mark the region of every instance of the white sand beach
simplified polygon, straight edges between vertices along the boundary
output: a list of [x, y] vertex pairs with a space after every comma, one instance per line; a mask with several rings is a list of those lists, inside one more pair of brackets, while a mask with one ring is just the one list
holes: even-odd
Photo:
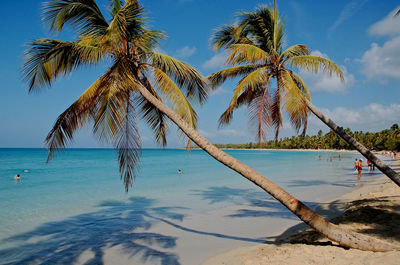
[[[308, 228], [296, 217], [268, 195], [256, 194], [260, 201], [261, 206], [256, 203], [246, 205], [240, 204], [223, 208], [217, 208], [186, 216], [180, 220], [168, 218], [152, 218], [157, 219], [152, 228], [144, 227], [131, 232], [135, 234], [141, 233], [146, 234], [154, 233], [175, 239], [173, 243], [168, 242], [151, 244], [154, 255], [139, 251], [133, 253], [122, 245], [110, 246], [103, 249], [103, 264], [158, 264], [161, 255], [162, 264], [173, 264], [177, 261], [181, 264], [195, 265], [202, 264], [206, 265], [275, 264], [309, 264], [384, 264], [377, 261], [384, 259], [385, 264], [396, 264], [400, 257], [400, 252], [380, 253], [365, 252], [357, 250], [346, 250], [340, 247], [334, 246], [327, 240], [319, 238], [318, 234], [312, 231], [301, 232]], [[398, 218], [395, 223], [391, 218], [400, 214], [400, 189], [385, 177], [378, 177], [374, 180], [362, 183], [360, 188], [329, 202], [317, 199], [320, 194], [329, 194], [333, 199], [338, 195], [334, 186], [326, 188], [318, 188], [315, 193], [307, 195], [309, 201], [318, 202], [317, 212], [326, 217], [331, 218], [339, 215], [346, 211], [354, 212], [355, 222], [340, 218], [336, 220], [347, 224], [341, 224], [355, 231], [371, 230], [373, 236], [399, 243], [400, 225]], [[364, 205], [386, 213], [380, 217], [374, 216], [370, 225], [357, 219], [369, 220], [368, 211], [364, 212]], [[96, 254], [89, 250], [81, 254], [78, 264], [84, 264]], [[175, 244], [170, 247], [171, 252], [165, 253], [165, 246], [169, 244]], [[239, 213], [246, 213], [238, 218], [231, 218]], [[290, 236], [287, 244], [280, 241]], [[235, 193], [227, 199], [236, 200]], [[147, 238], [143, 238], [143, 244], [149, 243]], [[241, 194], [241, 196], [251, 196], [251, 194]], [[399, 166], [398, 160], [395, 166]]]
[[[202, 265], [248, 265], [271, 264], [377, 264], [399, 264], [400, 256], [400, 251], [394, 251], [383, 253], [377, 253], [339, 247], [320, 235], [301, 224], [292, 227], [277, 237], [279, 242], [262, 244], [255, 246], [238, 248], [209, 259]], [[331, 220], [350, 230], [368, 234], [377, 238], [391, 242], [400, 246], [400, 188], [386, 177], [382, 177], [371, 183], [367, 184], [329, 203], [321, 204], [318, 208], [318, 212], [331, 218], [341, 212], [346, 212]], [[396, 170], [400, 170], [400, 160], [392, 161], [392, 167]]]

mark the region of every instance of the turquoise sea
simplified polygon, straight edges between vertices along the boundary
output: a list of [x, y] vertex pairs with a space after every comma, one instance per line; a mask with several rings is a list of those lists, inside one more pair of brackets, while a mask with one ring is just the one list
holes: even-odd
[[[174, 220], [179, 222], [192, 215], [220, 209], [233, 205], [245, 205], [251, 202], [259, 207], [263, 207], [263, 200], [269, 196], [244, 178], [217, 162], [201, 150], [192, 150], [189, 154], [186, 150], [170, 149], [145, 149], [142, 153], [139, 173], [133, 186], [127, 194], [118, 173], [116, 154], [112, 149], [69, 149], [59, 154], [50, 163], [46, 164], [47, 152], [43, 149], [0, 149], [0, 264], [73, 264], [83, 252], [89, 249], [95, 254], [93, 258], [83, 264], [102, 264], [102, 250], [106, 247], [121, 245], [129, 251], [153, 258], [145, 261], [151, 264], [180, 264], [174, 252], [174, 238], [155, 233], [134, 233], [147, 230], [158, 220]], [[349, 153], [342, 153], [342, 160], [338, 161], [338, 153], [285, 151], [235, 150], [227, 150], [228, 153], [255, 169], [313, 207], [315, 201], [330, 200], [359, 186], [354, 172], [353, 161], [360, 155]], [[367, 182], [379, 176], [378, 172], [370, 173], [364, 170], [363, 180]], [[279, 212], [283, 217], [292, 215], [279, 206]], [[14, 181], [13, 175], [21, 173], [21, 182]], [[333, 155], [333, 161], [329, 162], [329, 155]], [[177, 174], [178, 169], [183, 170], [181, 175]], [[269, 212], [263, 211], [264, 216], [268, 216]], [[318, 155], [323, 156], [320, 161]]]

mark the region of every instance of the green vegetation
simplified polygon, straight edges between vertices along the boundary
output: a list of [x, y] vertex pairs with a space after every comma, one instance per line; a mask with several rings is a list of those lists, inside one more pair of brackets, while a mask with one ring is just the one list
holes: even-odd
[[[304, 137], [300, 136], [286, 137], [276, 141], [271, 140], [260, 144], [256, 143], [234, 144], [217, 144], [216, 146], [220, 148], [254, 149], [257, 148], [280, 149], [341, 149], [352, 150], [353, 148], [336, 134], [332, 131], [323, 135], [322, 131], [319, 131], [317, 135]], [[400, 129], [398, 124], [393, 124], [390, 129], [386, 129], [379, 132], [366, 132], [358, 131], [352, 132], [349, 128], [344, 130], [349, 134], [364, 145], [371, 150], [393, 150], [400, 151]]]

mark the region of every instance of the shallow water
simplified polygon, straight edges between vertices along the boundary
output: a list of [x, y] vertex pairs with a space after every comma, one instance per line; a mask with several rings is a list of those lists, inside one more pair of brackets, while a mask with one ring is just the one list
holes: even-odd
[[[233, 217], [239, 217], [243, 214], [268, 217], [278, 212], [283, 218], [292, 218], [291, 214], [279, 205], [264, 201], [269, 196], [239, 175], [214, 160], [201, 150], [193, 150], [189, 153], [183, 150], [167, 150], [149, 149], [143, 150], [139, 172], [133, 187], [126, 194], [118, 172], [115, 151], [108, 149], [70, 149], [60, 154], [49, 164], [45, 164], [47, 152], [42, 149], [0, 149], [0, 264], [50, 264], [61, 263], [66, 264], [78, 262], [82, 253], [90, 250], [92, 257], [84, 264], [96, 264], [104, 262], [102, 252], [107, 247], [121, 246], [135, 254], [147, 257], [142, 262], [152, 264], [179, 264], [179, 257], [173, 252], [176, 242], [176, 238], [155, 233], [143, 232], [151, 228], [155, 222], [170, 220], [181, 221], [195, 214], [202, 214], [234, 205], [249, 205], [271, 209], [260, 213], [241, 211]], [[354, 157], [361, 157], [357, 154], [343, 153], [342, 160], [338, 162], [338, 153], [283, 151], [229, 150], [228, 153], [255, 169], [313, 207], [313, 202], [332, 199], [358, 186], [353, 167]], [[377, 173], [364, 173], [363, 180], [368, 181], [377, 177]], [[21, 174], [21, 181], [17, 182], [12, 178], [17, 173]], [[329, 155], [333, 155], [333, 162], [329, 162]], [[182, 170], [181, 176], [177, 172], [178, 168]], [[318, 155], [323, 156], [320, 161]]]

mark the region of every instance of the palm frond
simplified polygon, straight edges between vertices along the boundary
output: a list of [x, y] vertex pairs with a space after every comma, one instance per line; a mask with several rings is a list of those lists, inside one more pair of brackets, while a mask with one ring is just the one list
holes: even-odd
[[284, 96], [283, 94], [284, 101], [284, 105], [283, 107], [286, 113], [288, 113], [290, 122], [297, 132], [303, 127], [303, 133], [305, 133], [309, 112], [304, 100], [302, 99], [305, 97], [309, 97], [308, 89], [302, 86], [300, 88], [301, 83], [299, 83], [300, 80], [294, 78], [294, 76], [298, 77], [295, 73], [293, 76], [293, 72], [290, 72], [285, 70], [280, 73], [282, 86], [286, 86], [288, 88], [284, 90]]
[[87, 122], [98, 102], [99, 95], [102, 94], [102, 91], [109, 86], [110, 79], [109, 78], [111, 71], [108, 71], [89, 87], [71, 106], [60, 115], [46, 138], [45, 143], [49, 152], [47, 162], [49, 162], [53, 157], [56, 151], [63, 147], [70, 141], [72, 141], [74, 132]]
[[289, 71], [290, 75], [291, 75], [292, 79], [296, 84], [296, 85], [300, 90], [302, 92], [303, 96], [309, 100], [311, 99], [310, 92], [308, 87], [302, 78], [293, 71]]
[[182, 92], [176, 84], [161, 70], [156, 68], [154, 71], [155, 80], [155, 84], [161, 94], [166, 98], [167, 102], [171, 103], [172, 109], [180, 115], [182, 119], [183, 119], [191, 126], [195, 129], [197, 128], [197, 115], [190, 103]]
[[249, 116], [250, 114], [249, 124], [256, 127], [257, 135], [257, 139], [260, 145], [261, 141], [266, 139], [266, 133], [267, 129], [271, 126], [270, 112], [271, 100], [271, 96], [269, 92], [269, 78], [262, 90], [255, 92], [253, 97], [248, 106]]
[[130, 65], [128, 61], [123, 58], [119, 58], [119, 60], [115, 60], [112, 66], [108, 71], [108, 86], [104, 88], [99, 96], [98, 103], [95, 110], [94, 118], [93, 133], [101, 140], [111, 140], [115, 138], [120, 127], [121, 128], [124, 117], [125, 107], [127, 103], [126, 94], [131, 92], [131, 84], [129, 80], [127, 80], [128, 72]]
[[124, 4], [124, 2], [120, 0], [110, 0], [111, 4], [110, 2], [109, 8], [111, 9], [111, 16], [114, 17], [115, 15], [121, 8]]
[[111, 140], [118, 152], [119, 168], [120, 174], [124, 181], [126, 192], [129, 188], [135, 179], [137, 167], [141, 150], [141, 143], [137, 121], [137, 115], [133, 103], [135, 90], [131, 81], [131, 66], [126, 58], [122, 58], [116, 60], [110, 70], [108, 86], [104, 88], [102, 92], [99, 96], [97, 106], [94, 110], [94, 121], [93, 130], [94, 134], [98, 136], [100, 140]]
[[200, 104], [204, 103], [208, 95], [208, 90], [207, 86], [206, 81], [200, 74], [200, 73], [189, 65], [171, 57], [160, 53], [151, 53], [151, 63], [154, 67], [159, 69], [173, 79], [180, 88], [186, 90], [186, 97], [187, 97], [200, 103]]
[[114, 15], [112, 20], [107, 30], [106, 36], [108, 40], [116, 45], [129, 41], [139, 35], [145, 31], [145, 24], [144, 11], [137, 1], [127, 1], [125, 5]]
[[[147, 53], [151, 53], [154, 47], [155, 48], [158, 44], [159, 40], [166, 38], [165, 34], [161, 31], [155, 30], [145, 30], [133, 39], [131, 41], [132, 43], [131, 52], [134, 52], [134, 49], [138, 49], [144, 53], [145, 56]], [[143, 58], [143, 61], [146, 61], [147, 56], [146, 58]]]
[[[300, 90], [302, 94], [306, 99], [311, 100], [310, 92], [307, 85], [306, 84], [301, 77], [296, 74], [295, 72], [291, 71], [289, 71], [290, 74], [297, 86]], [[305, 136], [308, 124], [308, 118], [310, 114], [310, 112], [307, 108], [306, 111], [303, 110], [304, 114], [303, 117], [304, 117], [302, 122], [303, 124], [303, 130], [301, 135], [304, 137]]]
[[241, 77], [250, 73], [261, 67], [258, 65], [238, 65], [240, 66], [236, 66], [221, 70], [217, 72], [212, 74], [206, 78], [209, 82], [209, 83], [212, 88], [216, 88], [217, 87], [223, 83], [229, 78], [232, 78]]
[[273, 7], [273, 14], [272, 18], [273, 30], [273, 39], [274, 51], [278, 52], [279, 54], [282, 48], [284, 35], [284, 23], [280, 16], [279, 17], [276, 1], [274, 0]]
[[219, 121], [219, 126], [224, 126], [222, 125], [227, 124], [231, 121], [234, 109], [236, 109], [239, 96], [243, 93], [247, 94], [256, 92], [259, 88], [264, 86], [267, 80], [269, 80], [269, 75], [267, 71], [268, 67], [262, 67], [252, 72], [240, 80], [234, 91], [234, 93], [229, 105], [226, 111], [220, 116]]
[[47, 39], [41, 39], [28, 44], [31, 47], [25, 51], [25, 62], [22, 69], [24, 80], [29, 83], [29, 92], [40, 89], [44, 86], [49, 85], [60, 75], [65, 75], [81, 65], [90, 65], [97, 64], [102, 60], [104, 56], [102, 48], [98, 45], [97, 41], [93, 39], [83, 39], [78, 41], [70, 42]]
[[242, 25], [244, 27], [244, 31], [253, 42], [253, 43], [259, 47], [263, 50], [271, 54], [276, 54], [276, 50], [274, 50], [274, 25], [273, 14], [269, 7], [264, 5], [257, 8], [255, 12], [244, 12], [240, 13], [240, 20], [239, 25]]
[[93, 129], [93, 133], [102, 141], [108, 141], [114, 139], [118, 133], [119, 128], [121, 128], [123, 124], [125, 103], [125, 99], [126, 100], [124, 96], [126, 92], [117, 84], [114, 80], [103, 92], [100, 96], [98, 106], [96, 111]]
[[49, 25], [51, 31], [56, 31], [60, 32], [67, 23], [68, 23], [78, 29], [79, 33], [85, 35], [102, 35], [106, 31], [108, 24], [94, 0], [52, 0], [54, 1], [45, 2], [43, 9], [43, 18]]
[[[140, 93], [136, 93], [136, 103], [142, 117], [147, 123], [153, 131], [155, 135], [155, 139], [157, 143], [158, 143], [164, 147], [167, 145], [167, 141], [166, 134], [168, 130], [168, 118], [157, 108], [152, 104], [145, 99]], [[153, 87], [149, 80], [145, 77], [143, 77], [141, 82], [147, 89], [151, 93], [157, 98], [161, 100], [161, 99]]]
[[239, 82], [235, 89], [232, 99], [235, 103], [238, 97], [244, 90], [255, 91], [266, 83], [270, 76], [268, 72], [268, 68], [266, 67], [262, 67], [252, 72], [239, 81]]
[[248, 39], [243, 29], [245, 27], [241, 26], [226, 25], [216, 30], [213, 36], [212, 41], [213, 46], [216, 51], [220, 50], [222, 48], [227, 47], [233, 44], [252, 44], [252, 41]]
[[271, 98], [272, 98], [270, 106], [270, 111], [271, 115], [270, 120], [271, 118], [271, 124], [275, 129], [275, 139], [278, 139], [279, 135], [280, 129], [282, 126], [281, 102], [281, 97], [282, 89], [281, 84], [282, 82], [279, 76], [276, 77], [277, 81], [277, 87], [275, 93]]
[[307, 46], [306, 45], [298, 44], [296, 45], [294, 45], [288, 48], [284, 51], [282, 52], [280, 56], [280, 60], [284, 60], [283, 59], [292, 57], [296, 56], [309, 55], [309, 51]]
[[287, 62], [292, 66], [301, 69], [315, 73], [318, 73], [320, 70], [327, 73], [330, 75], [336, 74], [344, 83], [344, 79], [343, 74], [339, 67], [333, 62], [328, 59], [321, 57], [317, 56], [305, 55], [301, 55], [303, 56], [298, 56], [290, 57]]
[[131, 99], [129, 93], [124, 96], [126, 97], [124, 110], [123, 115], [123, 119], [120, 125], [117, 129], [115, 141], [115, 147], [118, 151], [119, 170], [122, 178], [124, 182], [126, 193], [132, 185], [135, 179], [137, 172], [137, 167], [139, 163], [139, 159], [141, 154], [141, 141], [139, 131], [136, 111], [134, 107]]
[[261, 49], [254, 45], [248, 44], [233, 44], [228, 46], [228, 49], [232, 51], [230, 55], [227, 59], [225, 63], [234, 65], [244, 63], [244, 62], [254, 64], [266, 64], [267, 62], [267, 53]]

